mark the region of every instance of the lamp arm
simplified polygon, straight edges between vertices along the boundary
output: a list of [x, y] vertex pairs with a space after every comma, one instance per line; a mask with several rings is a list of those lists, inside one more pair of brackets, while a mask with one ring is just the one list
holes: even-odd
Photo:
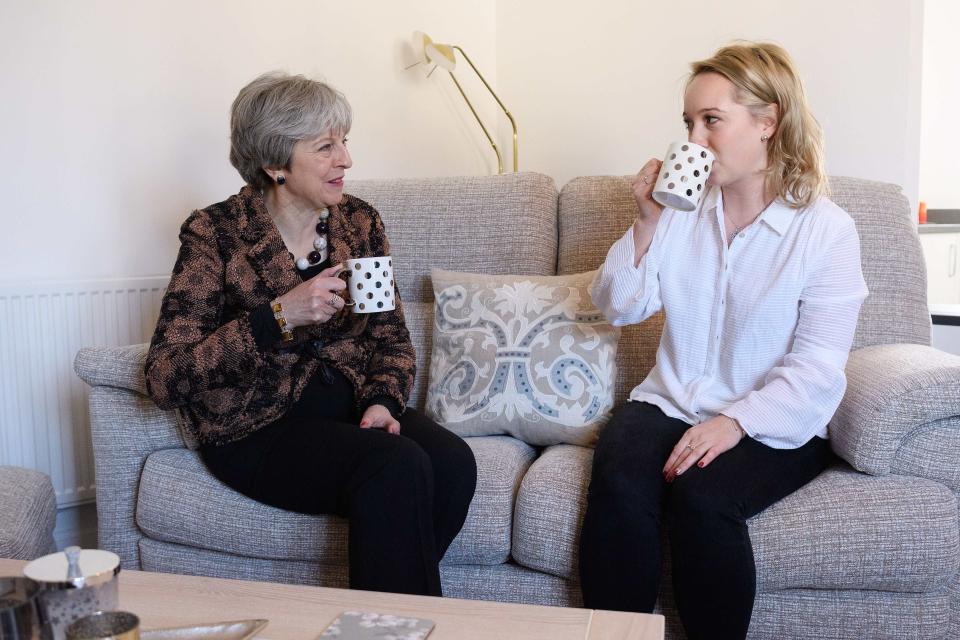
[[463, 49], [457, 45], [451, 45], [451, 48], [460, 53], [483, 83], [507, 117], [511, 124], [513, 135], [513, 158], [514, 172], [518, 172], [518, 131], [516, 123], [512, 115]]
[[452, 72], [448, 71], [450, 77], [468, 106], [496, 154], [498, 163], [498, 173], [503, 175], [503, 165], [501, 153], [492, 137], [478, 115], [475, 109]]

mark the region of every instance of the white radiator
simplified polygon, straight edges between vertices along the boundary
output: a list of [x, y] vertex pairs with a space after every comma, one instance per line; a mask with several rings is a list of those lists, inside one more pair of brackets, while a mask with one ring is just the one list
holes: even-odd
[[94, 469], [90, 440], [87, 387], [73, 372], [73, 359], [79, 348], [85, 346], [119, 346], [149, 341], [156, 322], [167, 276], [28, 285], [0, 285], [0, 465], [18, 465], [43, 471], [50, 475], [61, 507], [92, 500], [95, 494]]

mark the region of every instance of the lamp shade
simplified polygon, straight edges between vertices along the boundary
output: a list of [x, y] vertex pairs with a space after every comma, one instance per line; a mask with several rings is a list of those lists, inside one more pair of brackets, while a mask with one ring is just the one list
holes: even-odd
[[456, 60], [452, 46], [430, 42], [425, 45], [424, 51], [428, 61], [439, 66], [448, 71], [453, 71], [456, 66]]

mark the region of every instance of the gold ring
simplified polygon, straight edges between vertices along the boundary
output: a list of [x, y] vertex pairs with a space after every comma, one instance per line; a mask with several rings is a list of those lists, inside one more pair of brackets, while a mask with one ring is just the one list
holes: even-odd
[[685, 446], [685, 449], [688, 449], [692, 451], [696, 448], [695, 447], [689, 444]]
[[641, 178], [643, 180], [644, 184], [648, 185], [650, 184], [649, 179], [650, 178], [646, 175], [642, 175]]

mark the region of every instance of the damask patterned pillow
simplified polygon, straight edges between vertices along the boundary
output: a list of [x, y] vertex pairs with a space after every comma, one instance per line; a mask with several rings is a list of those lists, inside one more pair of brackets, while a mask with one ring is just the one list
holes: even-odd
[[433, 269], [432, 278], [436, 302], [430, 375], [426, 411], [434, 420], [462, 436], [508, 434], [535, 446], [567, 443], [592, 446], [612, 407], [616, 368], [615, 360], [619, 333], [593, 305], [587, 290], [595, 272], [561, 276], [480, 275]]

